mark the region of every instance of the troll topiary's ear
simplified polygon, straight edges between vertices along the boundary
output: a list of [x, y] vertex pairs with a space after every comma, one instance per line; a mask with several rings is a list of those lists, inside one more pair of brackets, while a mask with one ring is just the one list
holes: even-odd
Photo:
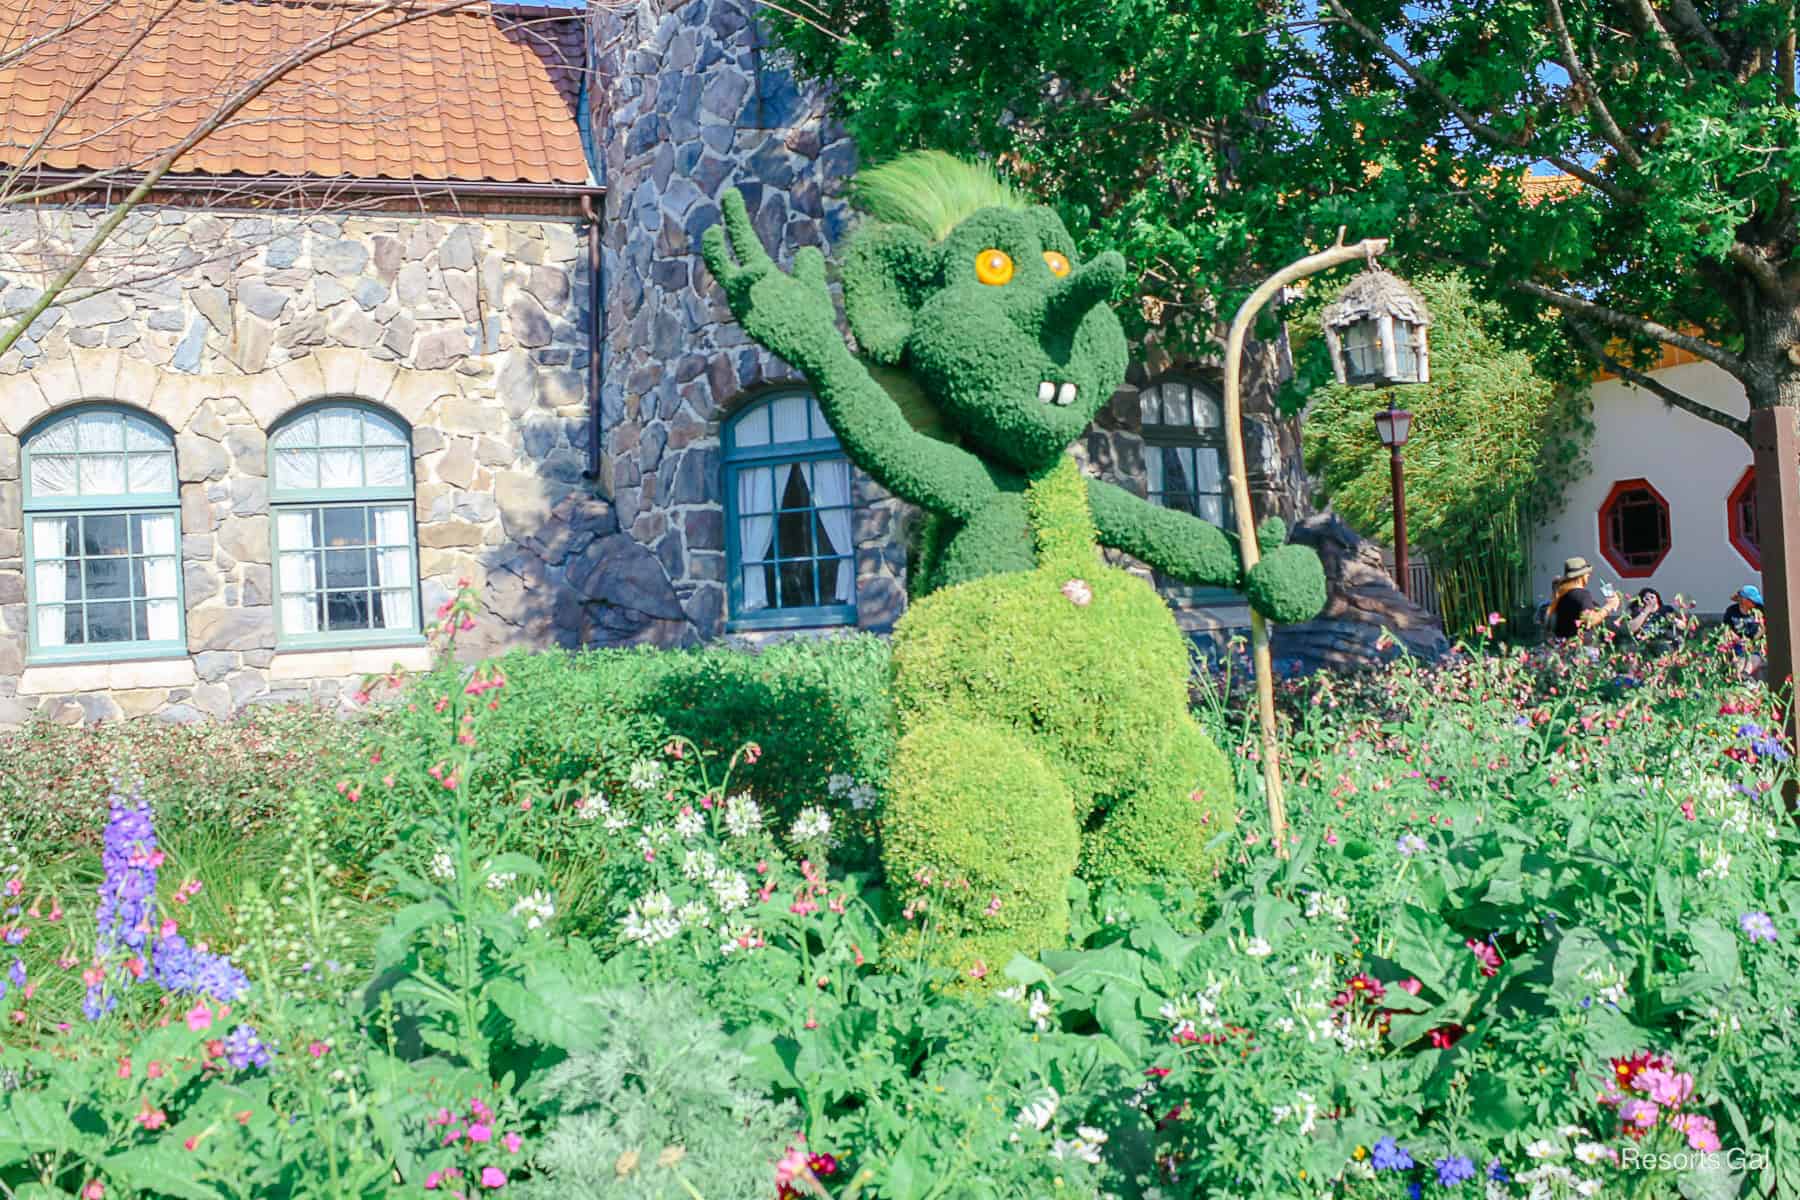
[[939, 285], [940, 250], [917, 231], [898, 225], [881, 224], [864, 228], [853, 238], [842, 265], [844, 305], [850, 328], [864, 354], [880, 364], [898, 365], [913, 325], [914, 315], [928, 294]]

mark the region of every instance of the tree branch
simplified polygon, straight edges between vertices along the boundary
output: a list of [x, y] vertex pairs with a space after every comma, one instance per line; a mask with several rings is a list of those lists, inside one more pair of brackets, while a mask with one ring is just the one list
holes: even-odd
[[[414, 0], [381, 0], [363, 12], [335, 26], [246, 83], [174, 145], [161, 153], [130, 193], [117, 202], [43, 292], [0, 337], [0, 356], [9, 351], [35, 320], [51, 306], [124, 221], [182, 157], [231, 120], [246, 106], [287, 74], [330, 53], [405, 24], [484, 4], [489, 0], [450, 0], [432, 7], [415, 7]], [[399, 12], [395, 19], [370, 25], [376, 17]]]
[[1688, 33], [1706, 46], [1717, 66], [1729, 65], [1729, 55], [1695, 8], [1691, 0], [1672, 0], [1671, 11]]
[[1634, 0], [1643, 30], [1654, 37], [1660, 47], [1679, 67], [1685, 79], [1692, 82], [1692, 71], [1650, 0]]
[[1750, 423], [1676, 391], [1644, 372], [1635, 369], [1621, 362], [1607, 352], [1601, 340], [1578, 319], [1566, 317], [1565, 322], [1591, 356], [1620, 378], [1653, 394], [1671, 406], [1726, 429], [1748, 443], [1750, 436]]
[[1687, 351], [1718, 366], [1743, 381], [1752, 369], [1745, 360], [1705, 340], [1676, 331], [1661, 323], [1634, 316], [1528, 280], [1514, 280], [1511, 287], [1542, 300], [1564, 311], [1617, 331], [1649, 337]]
[[1643, 159], [1613, 117], [1601, 96], [1598, 86], [1581, 61], [1566, 22], [1560, 0], [1547, 0], [1552, 27], [1562, 53], [1563, 63], [1573, 82], [1582, 88], [1603, 137], [1621, 156], [1633, 170], [1642, 169]]
[[[1378, 54], [1401, 70], [1413, 84], [1427, 93], [1442, 108], [1453, 116], [1475, 137], [1498, 149], [1514, 152], [1533, 152], [1528, 136], [1502, 134], [1459, 103], [1426, 75], [1410, 60], [1391, 46], [1376, 32], [1352, 16], [1339, 0], [1327, 0], [1328, 5], [1341, 21], [1355, 32]], [[1636, 204], [1637, 197], [1572, 159], [1554, 154], [1539, 154], [1542, 158], [1620, 204]]]
[[1791, 303], [1792, 296], [1779, 271], [1763, 253], [1741, 241], [1735, 241], [1727, 252], [1728, 260], [1740, 267], [1749, 275], [1768, 299], [1779, 303]]

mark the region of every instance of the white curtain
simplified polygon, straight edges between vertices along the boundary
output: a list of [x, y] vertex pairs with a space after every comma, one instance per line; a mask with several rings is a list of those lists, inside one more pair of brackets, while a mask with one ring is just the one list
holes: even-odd
[[66, 564], [63, 559], [66, 549], [69, 524], [73, 517], [33, 517], [32, 532], [35, 573], [33, 592], [38, 644], [45, 648], [65, 645]]
[[318, 414], [318, 445], [338, 448], [319, 450], [319, 488], [356, 488], [364, 485], [361, 413], [353, 409], [325, 409]]
[[373, 582], [380, 588], [378, 612], [380, 627], [387, 629], [410, 629], [413, 625], [413, 618], [410, 540], [410, 510], [406, 505], [372, 509], [374, 531], [377, 544], [383, 547], [376, 555], [377, 575]]
[[1222, 499], [1222, 478], [1219, 452], [1211, 449], [1200, 449], [1195, 452], [1195, 484], [1197, 514], [1203, 519], [1216, 525], [1222, 525], [1224, 519]]
[[847, 459], [829, 459], [813, 464], [813, 500], [829, 540], [832, 553], [843, 558], [837, 572], [835, 598], [840, 604], [852, 601], [855, 573], [852, 540], [852, 516], [850, 508], [850, 473]]
[[312, 510], [300, 509], [277, 511], [277, 537], [281, 553], [278, 574], [283, 632], [288, 635], [318, 632], [317, 585], [317, 556], [312, 552], [314, 548]]
[[812, 401], [808, 395], [788, 395], [775, 400], [772, 405], [773, 443], [803, 442], [810, 438], [808, 415]]
[[179, 637], [179, 604], [177, 598], [177, 573], [178, 569], [176, 513], [156, 513], [138, 517], [143, 551], [144, 593], [147, 598], [147, 637], [154, 641], [176, 641]]
[[738, 472], [738, 504], [740, 544], [740, 568], [743, 573], [743, 598], [745, 611], [755, 611], [767, 607], [770, 600], [762, 561], [768, 557], [775, 528], [772, 472], [767, 468], [744, 468]]

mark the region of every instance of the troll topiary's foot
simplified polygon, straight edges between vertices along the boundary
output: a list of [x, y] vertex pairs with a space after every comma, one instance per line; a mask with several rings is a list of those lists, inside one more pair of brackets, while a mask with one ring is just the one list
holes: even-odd
[[1066, 892], [1080, 844], [1069, 790], [1059, 774], [1017, 735], [997, 726], [946, 718], [926, 721], [906, 734], [897, 747], [882, 824], [882, 860], [897, 906], [930, 923], [929, 945], [932, 959], [967, 974], [978, 957], [995, 979], [1014, 953], [1032, 954], [1065, 944], [1070, 926]]
[[1327, 600], [1327, 589], [1322, 565], [1316, 553], [1309, 546], [1283, 545], [1272, 550], [1253, 567], [1244, 581], [1244, 590], [1251, 607], [1271, 622], [1289, 624], [1310, 620], [1322, 610]]
[[1192, 718], [1183, 713], [1163, 756], [1146, 764], [1128, 783], [1130, 791], [1105, 802], [1106, 818], [1082, 839], [1081, 865], [1084, 878], [1131, 880], [1175, 876], [1203, 885], [1209, 882], [1224, 859], [1235, 820], [1236, 792], [1230, 767], [1224, 756]]

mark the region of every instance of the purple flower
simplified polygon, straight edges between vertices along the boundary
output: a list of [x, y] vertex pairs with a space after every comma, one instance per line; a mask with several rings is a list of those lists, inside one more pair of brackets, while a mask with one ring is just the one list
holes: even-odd
[[1472, 1159], [1461, 1155], [1453, 1155], [1435, 1160], [1434, 1164], [1438, 1182], [1442, 1187], [1449, 1188], [1476, 1178], [1476, 1169]]
[[110, 818], [104, 834], [102, 862], [104, 873], [99, 889], [97, 950], [103, 958], [121, 945], [137, 951], [144, 947], [150, 928], [150, 907], [156, 893], [157, 869], [163, 857], [157, 846], [152, 810], [142, 796], [124, 797], [115, 793], [111, 798]]
[[1510, 1182], [1510, 1176], [1502, 1164], [1500, 1159], [1496, 1156], [1487, 1167], [1487, 1178], [1496, 1182]]
[[1754, 911], [1742, 914], [1739, 919], [1740, 929], [1751, 942], [1767, 942], [1772, 943], [1778, 940], [1778, 934], [1772, 920], [1766, 912]]
[[235, 1070], [241, 1071], [252, 1067], [267, 1068], [273, 1054], [251, 1026], [239, 1023], [224, 1041], [226, 1061]]
[[1371, 1164], [1375, 1170], [1404, 1170], [1415, 1166], [1414, 1160], [1404, 1148], [1398, 1146], [1395, 1138], [1385, 1135], [1372, 1146]]
[[247, 976], [232, 963], [228, 957], [194, 947], [180, 934], [173, 934], [157, 940], [152, 957], [152, 968], [155, 981], [166, 990], [177, 993], [206, 995], [222, 1002], [236, 1002], [247, 994], [249, 983]]

